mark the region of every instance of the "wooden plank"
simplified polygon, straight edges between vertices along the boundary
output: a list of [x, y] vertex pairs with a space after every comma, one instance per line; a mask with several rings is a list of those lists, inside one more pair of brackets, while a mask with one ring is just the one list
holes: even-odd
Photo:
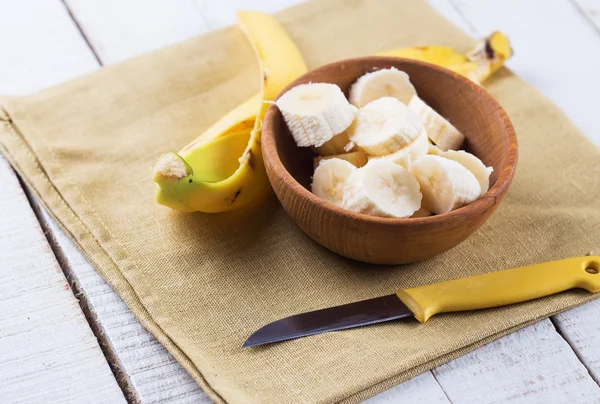
[[433, 376], [431, 372], [426, 372], [388, 390], [368, 399], [363, 402], [365, 404], [385, 404], [408, 403], [431, 404], [449, 404], [451, 403], [438, 383]]
[[0, 278], [0, 395], [2, 403], [26, 403], [30, 402], [65, 403], [125, 403], [125, 399], [85, 318], [61, 270], [14, 173], [4, 158], [0, 157], [0, 182], [3, 190], [0, 196]]
[[[65, 402], [125, 402], [124, 397], [88, 324], [44, 236], [14, 173], [4, 159], [0, 157], [0, 182], [2, 186], [0, 197], [0, 303], [0, 394], [3, 403], [32, 402], [60, 403]], [[4, 38], [2, 54], [0, 58], [0, 91], [4, 94], [24, 94], [94, 70], [98, 65], [60, 1], [27, 0], [16, 2], [0, 0], [3, 17], [0, 27], [0, 37]], [[63, 54], [54, 51], [59, 45]]]
[[518, 331], [439, 367], [434, 370], [434, 375], [453, 404], [470, 403], [488, 404], [497, 403], [523, 403], [584, 404], [600, 402], [600, 388], [591, 378], [566, 341], [560, 337], [549, 320], [544, 320], [533, 325]]
[[209, 30], [193, 3], [188, 0], [129, 0], [125, 1], [117, 0], [94, 1], [84, 0], [65, 0], [72, 14], [103, 64], [113, 63], [184, 40], [192, 36], [204, 33]]
[[43, 226], [52, 232], [54, 248], [64, 259], [63, 266], [70, 278], [74, 280], [88, 310], [92, 313], [99, 332], [103, 337], [103, 343], [108, 346], [121, 371], [132, 394], [140, 403], [207, 403], [211, 402], [191, 377], [156, 339], [137, 321], [124, 302], [86, 260], [46, 211], [42, 209]]
[[451, 0], [452, 4], [477, 32], [481, 36], [495, 30], [501, 30], [507, 34], [511, 41], [515, 50], [515, 55], [507, 64], [513, 71], [556, 103], [577, 126], [598, 145], [600, 145], [600, 121], [596, 119], [597, 111], [596, 103], [591, 95], [600, 93], [600, 81], [597, 77], [600, 66], [600, 52], [592, 51], [600, 48], [600, 37], [595, 29], [583, 16], [571, 1], [563, 0], [549, 0], [541, 2], [516, 0], [495, 1], [491, 0]]
[[581, 12], [589, 19], [590, 23], [594, 25], [600, 36], [600, 2], [597, 0], [572, 0]]
[[98, 67], [95, 57], [80, 36], [76, 26], [59, 0], [0, 0], [0, 7], [2, 18], [0, 25], [0, 38], [2, 38], [2, 51], [0, 55], [0, 93], [6, 95], [16, 95], [29, 93], [92, 71]]
[[[93, 326], [98, 332], [117, 369], [121, 374], [129, 397], [140, 402], [190, 403], [206, 402], [206, 397], [189, 375], [151, 334], [142, 327], [116, 293], [86, 261], [46, 212], [40, 210], [50, 236], [59, 242], [54, 245], [56, 253], [67, 258], [65, 270], [70, 271], [70, 280], [76, 283], [81, 292], [80, 296], [95, 322]], [[0, 62], [0, 94], [22, 94], [42, 88], [98, 68], [98, 63], [63, 4], [57, 1], [28, 0], [16, 3], [11, 2], [11, 7], [2, 3], [4, 10], [10, 10], [9, 25], [0, 24], [0, 36], [14, 39], [9, 43], [11, 52], [10, 66]], [[122, 52], [135, 45], [136, 36], [141, 30], [132, 29], [133, 37], [123, 43]], [[138, 8], [153, 11], [155, 16], [160, 14], [159, 10], [150, 10], [148, 6], [159, 3], [148, 2], [146, 8], [137, 3]], [[56, 61], [69, 61], [71, 70], [63, 68]], [[144, 25], [150, 20], [139, 14], [137, 21]], [[121, 19], [120, 23], [126, 32], [127, 21]], [[196, 20], [201, 24], [201, 20], [192, 6], [191, 12], [196, 13]], [[86, 2], [101, 9], [103, 4]], [[24, 226], [15, 218], [14, 227]], [[35, 23], [35, 30], [31, 30], [30, 21]], [[108, 52], [108, 59], [118, 57]], [[183, 15], [189, 12], [190, 8], [181, 11]], [[78, 367], [82, 375], [88, 374]], [[0, 296], [4, 293], [0, 284]], [[49, 367], [48, 376], [53, 377]], [[20, 352], [25, 357], [27, 352]]]
[[237, 10], [245, 9], [246, 10], [260, 11], [268, 13], [273, 13], [303, 2], [305, 0], [286, 0], [282, 1], [270, 0], [228, 0], [225, 2], [217, 2], [210, 0], [192, 0], [202, 16], [208, 27], [212, 30], [235, 24], [236, 20], [235, 14]]
[[600, 324], [597, 319], [600, 315], [600, 300], [596, 300], [553, 317], [553, 321], [557, 328], [565, 339], [571, 346], [577, 354], [582, 363], [584, 364], [596, 382], [600, 384], [600, 348], [596, 342], [600, 332]]
[[460, 14], [460, 9], [456, 7], [454, 3], [448, 0], [426, 0], [437, 12], [443, 16], [457, 27], [462, 30], [469, 35], [475, 38], [481, 37], [481, 34], [473, 27], [471, 23]]

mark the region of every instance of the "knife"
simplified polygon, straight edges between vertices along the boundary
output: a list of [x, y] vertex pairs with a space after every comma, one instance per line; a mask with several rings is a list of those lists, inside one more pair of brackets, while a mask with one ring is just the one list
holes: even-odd
[[600, 256], [584, 256], [505, 270], [402, 290], [394, 294], [290, 316], [263, 326], [249, 337], [242, 346], [244, 348], [303, 337], [316, 334], [368, 325], [413, 316], [423, 324], [434, 314], [483, 309], [519, 303], [551, 295], [575, 288], [581, 288], [593, 293], [600, 291]]

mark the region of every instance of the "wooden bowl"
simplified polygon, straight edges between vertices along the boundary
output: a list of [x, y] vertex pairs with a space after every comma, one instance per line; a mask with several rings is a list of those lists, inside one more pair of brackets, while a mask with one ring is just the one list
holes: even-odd
[[445, 69], [424, 62], [390, 57], [364, 57], [339, 61], [313, 70], [293, 81], [280, 95], [295, 86], [311, 82], [324, 82], [337, 84], [347, 95], [350, 86], [361, 75], [378, 69], [395, 67], [407, 73], [421, 98], [442, 115], [449, 119], [466, 137], [464, 149], [474, 154], [494, 170], [491, 176], [489, 191], [473, 203], [448, 213], [422, 218], [396, 219], [369, 216], [345, 210], [331, 204], [311, 193], [310, 189], [314, 154], [310, 148], [297, 147], [277, 107], [272, 105], [267, 112], [262, 129], [262, 152], [268, 176], [275, 193], [286, 211], [302, 230], [321, 245], [341, 255], [363, 262], [381, 264], [400, 264], [421, 261], [454, 247], [466, 239], [486, 221], [504, 198], [515, 172], [517, 161], [517, 141], [514, 129], [507, 115], [494, 98], [483, 89], [462, 76]]

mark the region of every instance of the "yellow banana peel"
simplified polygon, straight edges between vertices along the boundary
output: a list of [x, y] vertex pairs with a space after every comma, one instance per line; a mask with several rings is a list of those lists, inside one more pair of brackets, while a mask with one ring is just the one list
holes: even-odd
[[[255, 12], [242, 11], [237, 14], [239, 25], [252, 45], [261, 67], [261, 92], [238, 106], [220, 119], [205, 132], [177, 153], [169, 153], [162, 156], [155, 167], [153, 180], [157, 183], [156, 199], [158, 203], [180, 211], [189, 212], [199, 211], [213, 213], [248, 207], [260, 202], [271, 190], [264, 167], [260, 147], [260, 129], [263, 117], [269, 105], [264, 101], [272, 101], [283, 88], [297, 77], [305, 73], [307, 69], [301, 54], [282, 26], [271, 15]], [[505, 35], [499, 32], [495, 32], [482, 40], [468, 54], [460, 54], [450, 47], [440, 46], [426, 46], [398, 49], [376, 54], [381, 56], [404, 57], [423, 61], [445, 67], [480, 83], [497, 71], [512, 54], [509, 42]]]
[[455, 51], [454, 49], [444, 46], [416, 46], [418, 47], [396, 49], [375, 54], [377, 56], [400, 57], [418, 60], [442, 66], [455, 65], [465, 63], [469, 61], [468, 57]]
[[302, 55], [279, 23], [270, 15], [254, 12], [238, 12], [238, 23], [251, 43], [261, 66], [261, 94], [245, 102], [220, 120], [196, 140], [184, 148], [180, 153], [169, 153], [160, 158], [154, 172], [154, 180], [157, 184], [156, 199], [159, 203], [177, 210], [188, 212], [199, 211], [213, 213], [251, 206], [260, 201], [271, 191], [264, 166], [260, 146], [260, 129], [263, 117], [269, 105], [259, 100], [272, 101], [287, 84], [307, 71]]
[[445, 65], [445, 67], [469, 78], [479, 84], [495, 73], [499, 68], [503, 66], [506, 60], [513, 56], [513, 52], [507, 37], [503, 33], [496, 31], [491, 34], [478, 43], [471, 51], [466, 54], [467, 61], [463, 63]]

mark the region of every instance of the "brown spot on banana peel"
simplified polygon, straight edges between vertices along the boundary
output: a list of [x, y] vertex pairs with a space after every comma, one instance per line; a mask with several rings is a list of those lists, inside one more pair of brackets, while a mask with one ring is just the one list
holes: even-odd
[[243, 188], [239, 188], [236, 192], [232, 197], [227, 197], [226, 200], [228, 204], [229, 205], [233, 205], [241, 193]]

